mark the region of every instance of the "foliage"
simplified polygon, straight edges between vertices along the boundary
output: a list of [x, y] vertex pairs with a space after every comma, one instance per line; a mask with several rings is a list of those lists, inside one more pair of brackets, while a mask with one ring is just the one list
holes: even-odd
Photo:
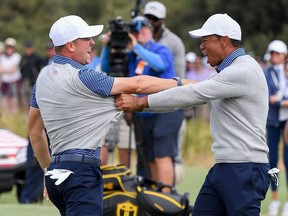
[[0, 129], [5, 129], [10, 131], [18, 135], [23, 137], [27, 137], [28, 133], [28, 131], [27, 124], [28, 126], [27, 120], [28, 120], [26, 112], [22, 111], [19, 114], [15, 115], [7, 113], [0, 112], [1, 113], [0, 118]]
[[[203, 166], [211, 166], [212, 163], [213, 165], [213, 158], [211, 150], [211, 147], [212, 141], [210, 133], [209, 124], [208, 122], [201, 119], [194, 119], [186, 121], [186, 125], [185, 139], [182, 149], [182, 153], [185, 163], [185, 164], [189, 165], [198, 166], [198, 165]], [[205, 158], [205, 160], [202, 159]]]
[[[167, 18], [166, 23], [169, 28], [180, 36], [183, 40], [187, 51], [193, 51], [200, 54], [199, 46], [200, 40], [191, 39], [188, 35], [188, 31], [201, 27], [207, 18], [214, 13], [227, 13], [236, 20], [238, 21], [242, 28], [243, 36], [243, 45], [249, 53], [253, 53], [258, 56], [263, 56], [270, 41], [274, 39], [280, 39], [288, 42], [288, 15], [287, 11], [288, 5], [288, 0], [279, 0], [275, 1], [265, 0], [256, 0], [252, 1], [246, 0], [234, 0], [230, 1], [222, 0], [179, 0], [175, 1], [169, 0], [158, 0], [165, 4], [167, 8]], [[52, 23], [60, 17], [70, 14], [74, 14], [82, 16], [89, 24], [104, 24], [107, 32], [109, 19], [121, 16], [126, 20], [130, 20], [130, 11], [135, 5], [136, 1], [120, 0], [99, 0], [95, 1], [83, 0], [71, 0], [67, 1], [63, 0], [24, 0], [20, 1], [16, 0], [7, 0], [2, 2], [0, 10], [0, 27], [2, 30], [0, 33], [0, 40], [4, 41], [6, 38], [11, 36], [16, 38], [18, 42], [20, 51], [22, 50], [24, 41], [28, 39], [33, 39], [40, 53], [44, 52], [46, 43], [49, 41], [48, 33]], [[141, 10], [145, 2], [149, 2], [142, 0]]]

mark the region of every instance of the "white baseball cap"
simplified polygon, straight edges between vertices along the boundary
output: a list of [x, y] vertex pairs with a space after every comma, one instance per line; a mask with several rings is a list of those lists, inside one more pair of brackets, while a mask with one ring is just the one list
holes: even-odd
[[186, 61], [189, 62], [194, 63], [196, 59], [197, 56], [196, 55], [194, 52], [188, 52], [185, 56]]
[[149, 2], [145, 5], [143, 13], [144, 15], [148, 15], [149, 14], [154, 16], [160, 19], [162, 19], [166, 18], [166, 7], [160, 2], [156, 1], [153, 1]]
[[275, 40], [271, 42], [270, 42], [268, 46], [267, 53], [269, 53], [273, 51], [277, 52], [278, 53], [288, 54], [287, 53], [287, 46], [283, 41], [279, 40]]
[[199, 38], [204, 36], [213, 35], [215, 34], [221, 36], [228, 36], [229, 38], [241, 41], [241, 29], [239, 24], [229, 16], [225, 13], [226, 14], [217, 14], [210, 16], [206, 22], [204, 24], [201, 29], [194, 30], [189, 32], [189, 35], [194, 38]]
[[5, 42], [5, 46], [7, 46], [16, 47], [17, 43], [15, 39], [11, 37], [10, 37], [6, 39]]
[[74, 15], [70, 15], [61, 18], [56, 21], [52, 26], [50, 30], [49, 36], [53, 42], [54, 46], [59, 46], [64, 45], [68, 42], [70, 42], [79, 38], [84, 38], [93, 37], [98, 35], [102, 32], [103, 28], [103, 25], [97, 25], [89, 26], [81, 17]]

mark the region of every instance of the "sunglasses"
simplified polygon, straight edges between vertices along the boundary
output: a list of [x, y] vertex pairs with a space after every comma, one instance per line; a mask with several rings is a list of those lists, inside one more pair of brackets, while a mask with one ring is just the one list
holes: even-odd
[[151, 15], [147, 14], [149, 15], [145, 15], [146, 18], [151, 21], [155, 22], [159, 20], [160, 19], [155, 16]]

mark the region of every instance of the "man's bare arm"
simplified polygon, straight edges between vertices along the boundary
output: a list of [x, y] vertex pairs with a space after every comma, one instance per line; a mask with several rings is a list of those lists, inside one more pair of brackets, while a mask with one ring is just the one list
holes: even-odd
[[[165, 79], [151, 76], [143, 75], [142, 76], [138, 76], [127, 78], [115, 78], [113, 87], [111, 91], [111, 95], [115, 95], [123, 93], [134, 94], [132, 93], [141, 94], [147, 94], [156, 93], [167, 89], [172, 88], [177, 86], [177, 81], [173, 79]], [[191, 84], [195, 83], [195, 80], [190, 80], [185, 79], [181, 80], [181, 85]]]
[[47, 168], [49, 165], [51, 160], [49, 151], [48, 142], [45, 132], [44, 127], [44, 125], [39, 109], [31, 107], [30, 108], [28, 118], [28, 125], [29, 135], [33, 150], [36, 157], [42, 169]]

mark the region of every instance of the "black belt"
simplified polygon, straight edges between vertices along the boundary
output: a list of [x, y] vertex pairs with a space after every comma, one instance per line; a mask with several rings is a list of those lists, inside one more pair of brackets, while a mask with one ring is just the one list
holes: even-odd
[[71, 161], [72, 162], [80, 162], [91, 163], [95, 164], [100, 167], [101, 163], [101, 160], [98, 158], [94, 156], [90, 156], [77, 154], [67, 154], [63, 155], [59, 155], [53, 156], [51, 158], [51, 163], [55, 163]]

